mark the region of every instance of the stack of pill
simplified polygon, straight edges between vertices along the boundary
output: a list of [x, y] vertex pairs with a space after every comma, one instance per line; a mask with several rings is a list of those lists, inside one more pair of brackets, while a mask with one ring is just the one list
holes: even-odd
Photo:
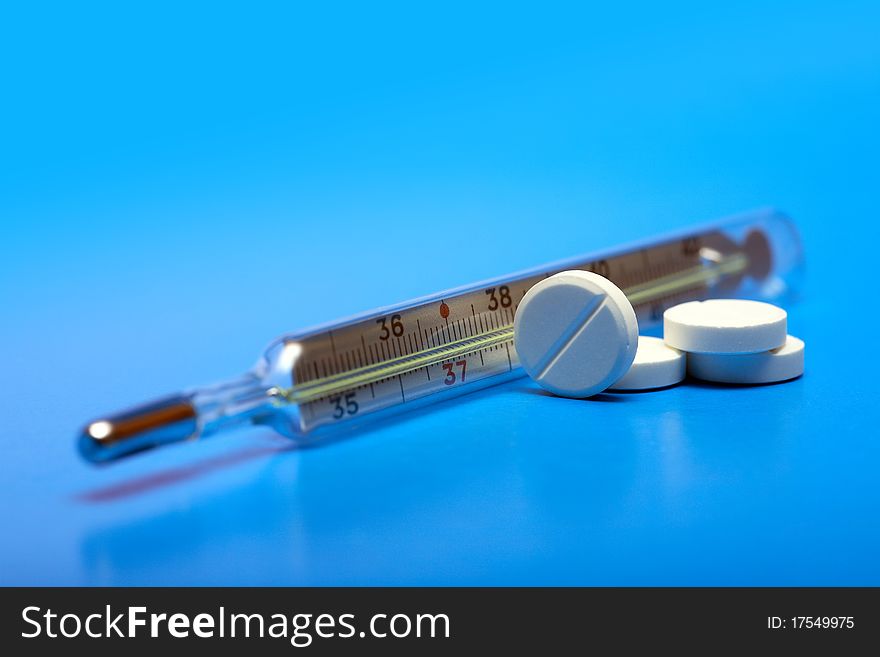
[[739, 384], [761, 384], [785, 381], [800, 376], [804, 370], [804, 342], [787, 333], [787, 312], [771, 304], [756, 301], [731, 299], [685, 302], [669, 309], [664, 314], [664, 340], [667, 345], [687, 353], [687, 371], [693, 377], [711, 382]]
[[635, 312], [623, 292], [610, 281], [594, 273], [581, 271], [565, 271], [538, 282], [524, 297], [517, 309], [514, 325], [515, 346], [525, 372], [542, 387], [560, 396], [585, 398], [606, 390], [629, 391], [665, 388], [681, 382], [687, 373], [696, 378], [717, 383], [758, 384], [782, 381], [799, 377], [804, 370], [804, 342], [787, 334], [787, 313], [782, 309], [764, 302], [730, 299], [686, 302], [664, 312], [664, 339], [639, 335]]

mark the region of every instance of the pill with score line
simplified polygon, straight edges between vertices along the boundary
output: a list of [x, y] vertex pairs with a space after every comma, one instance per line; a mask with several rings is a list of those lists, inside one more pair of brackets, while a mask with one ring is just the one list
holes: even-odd
[[694, 301], [680, 304], [666, 310], [664, 314], [664, 341], [672, 347], [690, 353], [707, 353], [736, 354], [765, 352], [785, 345], [787, 332], [787, 314], [785, 310], [771, 304], [756, 301], [736, 299], [713, 299], [704, 301]]
[[638, 341], [638, 323], [633, 307], [622, 291], [608, 279], [591, 272], [575, 270], [558, 273], [534, 285], [524, 296], [517, 309], [514, 321], [514, 342], [521, 364], [528, 375], [542, 387], [560, 396], [586, 398], [603, 391], [625, 374], [635, 358]]
[[655, 389], [669, 387], [682, 381], [686, 374], [686, 357], [684, 353], [666, 344], [662, 339], [649, 336], [639, 336], [637, 350], [634, 361], [627, 372], [616, 382], [610, 386], [610, 391], [631, 391]]

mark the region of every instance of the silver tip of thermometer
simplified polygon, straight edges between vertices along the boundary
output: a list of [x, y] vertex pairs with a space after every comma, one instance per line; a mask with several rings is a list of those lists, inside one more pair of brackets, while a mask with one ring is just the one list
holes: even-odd
[[199, 431], [196, 409], [187, 395], [173, 395], [128, 410], [93, 421], [83, 428], [78, 441], [79, 450], [83, 457], [92, 462], [98, 463], [113, 460], [133, 453], [195, 437]]
[[242, 424], [263, 424], [303, 445], [313, 440], [316, 435], [501, 382], [522, 374], [513, 342], [513, 325], [517, 305], [532, 285], [559, 271], [578, 268], [595, 272], [618, 284], [633, 305], [642, 327], [661, 322], [664, 309], [683, 301], [734, 296], [772, 300], [796, 290], [804, 256], [796, 228], [783, 214], [766, 209], [637, 244], [582, 257], [448, 291], [281, 338], [271, 343], [252, 372], [216, 385], [193, 389], [90, 422], [79, 435], [79, 450], [87, 460], [100, 463], [159, 446], [205, 436]]

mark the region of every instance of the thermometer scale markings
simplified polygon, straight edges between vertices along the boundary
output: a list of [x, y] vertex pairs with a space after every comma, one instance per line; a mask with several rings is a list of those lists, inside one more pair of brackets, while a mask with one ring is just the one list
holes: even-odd
[[[301, 404], [309, 424], [333, 422], [364, 411], [372, 411], [413, 400], [445, 388], [512, 371], [519, 363], [512, 346], [515, 299], [521, 299], [534, 283], [557, 272], [551, 271], [437, 301], [427, 302], [378, 319], [372, 318], [336, 328], [299, 339], [305, 350], [294, 374], [296, 385], [278, 392], [285, 402]], [[730, 255], [710, 269], [700, 262], [700, 237], [692, 237], [569, 267], [601, 272], [622, 287], [640, 315], [656, 319], [672, 298], [701, 289], [718, 276], [745, 271], [749, 261], [740, 253]], [[329, 357], [332, 373], [317, 377], [316, 368], [308, 366], [317, 358], [323, 363]], [[353, 366], [350, 354], [359, 356], [362, 365]], [[367, 387], [371, 392], [370, 398], [360, 398]]]

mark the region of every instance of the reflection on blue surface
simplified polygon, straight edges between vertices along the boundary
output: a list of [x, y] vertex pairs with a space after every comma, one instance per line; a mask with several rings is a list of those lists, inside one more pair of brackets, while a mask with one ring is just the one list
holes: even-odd
[[[878, 322], [866, 282], [874, 277], [880, 60], [877, 7], [856, 2], [833, 5], [589, 9], [549, 6], [525, 16], [507, 6], [420, 16], [406, 12], [247, 15], [159, 10], [135, 20], [115, 12], [14, 16], [0, 51], [12, 62], [0, 124], [0, 212], [4, 227], [0, 265], [2, 395], [0, 584], [880, 584], [880, 493], [870, 353], [854, 359], [853, 349]], [[746, 388], [699, 385], [580, 401], [553, 398], [523, 379], [420, 411], [321, 448], [297, 450], [262, 428], [172, 448], [105, 468], [87, 467], [74, 452], [73, 437], [84, 419], [152, 396], [236, 374], [277, 334], [374, 307], [766, 204], [790, 211], [804, 234], [809, 272], [803, 300], [790, 308], [790, 329], [807, 343], [807, 375], [789, 384]]]

